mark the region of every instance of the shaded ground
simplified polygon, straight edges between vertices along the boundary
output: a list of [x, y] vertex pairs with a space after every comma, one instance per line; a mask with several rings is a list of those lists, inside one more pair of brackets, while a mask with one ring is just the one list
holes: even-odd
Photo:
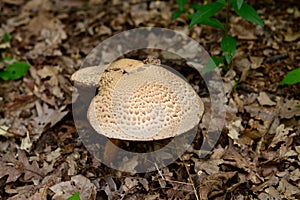
[[[103, 40], [119, 32], [137, 27], [150, 26], [162, 27], [182, 31], [199, 42], [211, 55], [221, 55], [219, 43], [222, 36], [221, 31], [205, 26], [197, 26], [188, 30], [185, 17], [172, 21], [171, 16], [176, 7], [174, 2], [154, 1], [141, 2], [137, 1], [126, 2], [98, 0], [67, 0], [63, 1], [53, 0], [2, 0], [0, 4], [1, 9], [0, 20], [1, 24], [0, 36], [7, 32], [11, 35], [10, 50], [1, 56], [12, 56], [18, 60], [26, 60], [32, 66], [28, 75], [17, 81], [0, 81], [0, 199], [66, 199], [76, 192], [80, 193], [82, 199], [195, 199], [277, 199], [300, 199], [300, 193], [300, 130], [300, 109], [300, 84], [279, 87], [279, 83], [287, 72], [298, 67], [300, 59], [300, 17], [299, 4], [292, 1], [277, 2], [269, 1], [258, 1], [254, 4], [265, 24], [263, 28], [249, 23], [233, 15], [230, 19], [231, 23], [231, 32], [238, 40], [238, 48], [234, 61], [233, 69], [222, 73], [226, 92], [227, 123], [219, 142], [209, 156], [204, 159], [199, 158], [197, 150], [191, 149], [174, 163], [158, 171], [144, 174], [128, 174], [115, 171], [101, 164], [86, 150], [79, 139], [72, 117], [72, 94], [73, 88], [69, 77], [78, 67], [88, 53]], [[183, 72], [181, 62], [177, 60], [167, 60], [158, 53], [163, 62], [170, 63], [177, 69]], [[188, 71], [187, 77], [194, 86], [200, 83], [197, 76]], [[206, 135], [205, 122], [201, 122], [201, 134]], [[208, 95], [200, 88], [195, 87], [204, 99]], [[195, 141], [193, 145], [198, 146], [200, 141]], [[224, 12], [218, 16], [224, 19]], [[141, 54], [141, 59], [147, 57]]]

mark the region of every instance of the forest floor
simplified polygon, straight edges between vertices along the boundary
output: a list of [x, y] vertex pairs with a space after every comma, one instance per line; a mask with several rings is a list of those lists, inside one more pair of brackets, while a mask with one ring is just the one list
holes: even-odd
[[[0, 39], [7, 33], [12, 37], [9, 42], [0, 42], [2, 57], [12, 57], [17, 60], [28, 62], [31, 66], [27, 75], [17, 80], [0, 81], [0, 199], [67, 199], [78, 191], [81, 199], [266, 199], [300, 199], [300, 84], [282, 86], [278, 84], [288, 72], [300, 66], [300, 5], [294, 1], [251, 1], [265, 23], [264, 27], [254, 25], [238, 17], [232, 12], [230, 19], [230, 32], [237, 40], [237, 51], [233, 60], [233, 67], [225, 72], [221, 71], [226, 97], [224, 101], [226, 110], [226, 121], [218, 142], [213, 146], [211, 151], [202, 159], [199, 155], [199, 141], [192, 142], [194, 149], [190, 148], [172, 164], [148, 173], [125, 173], [106, 166], [90, 153], [82, 143], [73, 120], [72, 101], [73, 85], [70, 78], [93, 48], [106, 39], [116, 34], [133, 28], [153, 26], [180, 31], [199, 42], [210, 55], [221, 55], [220, 41], [224, 33], [218, 29], [197, 25], [189, 30], [186, 16], [182, 16], [175, 20], [170, 19], [177, 7], [175, 1], [143, 1], [71, 0], [1, 0], [0, 5]], [[156, 52], [158, 58], [180, 70], [182, 62], [175, 60], [169, 60]], [[194, 74], [186, 74], [187, 78], [196, 89], [199, 82]], [[129, 159], [126, 167], [134, 169], [137, 163]], [[202, 123], [200, 134], [208, 136], [207, 131]], [[198, 87], [198, 94], [205, 99], [205, 92]], [[135, 55], [133, 57], [143, 60], [147, 55]], [[217, 17], [224, 20], [223, 10]], [[5, 68], [0, 64], [0, 71]]]

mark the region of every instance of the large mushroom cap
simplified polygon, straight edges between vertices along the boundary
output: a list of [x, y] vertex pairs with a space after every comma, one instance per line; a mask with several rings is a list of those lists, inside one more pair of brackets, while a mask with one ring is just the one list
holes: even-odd
[[204, 106], [202, 101], [190, 85], [177, 75], [160, 66], [152, 65], [144, 65], [139, 61], [128, 59], [121, 59], [110, 65], [102, 73], [99, 82], [99, 88], [98, 93], [93, 99], [88, 110], [88, 119], [93, 128], [99, 133], [109, 138], [138, 141], [148, 141], [164, 139], [174, 137], [190, 130], [197, 126], [204, 112]]

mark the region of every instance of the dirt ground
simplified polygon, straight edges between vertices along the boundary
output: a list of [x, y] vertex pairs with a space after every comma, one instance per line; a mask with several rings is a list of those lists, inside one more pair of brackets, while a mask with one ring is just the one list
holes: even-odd
[[[146, 173], [125, 173], [106, 166], [99, 161], [84, 146], [74, 123], [72, 104], [73, 84], [69, 78], [76, 71], [93, 48], [106, 39], [118, 33], [138, 27], [161, 27], [182, 32], [200, 43], [210, 55], [221, 55], [220, 43], [223, 32], [217, 29], [201, 25], [188, 29], [187, 16], [183, 15], [175, 20], [170, 19], [177, 6], [175, 1], [146, 1], [132, 0], [128, 1], [84, 0], [0, 0], [0, 38], [9, 32], [10, 42], [0, 42], [2, 57], [12, 57], [20, 61], [27, 61], [31, 66], [27, 75], [17, 80], [0, 81], [0, 199], [67, 199], [78, 191], [81, 199], [285, 199], [300, 199], [300, 84], [281, 86], [280, 82], [289, 71], [300, 67], [300, 4], [296, 1], [258, 1], [248, 1], [257, 11], [266, 25], [262, 27], [252, 24], [231, 13], [230, 22], [230, 32], [237, 40], [237, 51], [233, 60], [233, 67], [226, 71], [221, 71], [225, 94], [224, 105], [226, 112], [226, 121], [218, 142], [212, 146], [212, 150], [204, 157], [199, 156], [199, 150], [203, 140], [209, 138], [203, 117], [197, 136], [188, 150], [173, 163], [158, 170]], [[154, 54], [164, 63], [170, 65], [182, 73], [189, 81], [204, 101], [209, 95], [201, 78], [194, 71], [183, 67], [185, 63], [181, 60], [164, 57], [159, 51]], [[128, 57], [142, 60], [147, 57], [147, 51], [129, 53]], [[139, 151], [141, 147], [137, 144], [128, 144], [124, 142], [123, 146], [130, 150]], [[126, 168], [134, 169], [138, 164], [129, 158]], [[221, 11], [216, 17], [224, 20], [225, 12]], [[0, 70], [4, 69], [1, 63]]]

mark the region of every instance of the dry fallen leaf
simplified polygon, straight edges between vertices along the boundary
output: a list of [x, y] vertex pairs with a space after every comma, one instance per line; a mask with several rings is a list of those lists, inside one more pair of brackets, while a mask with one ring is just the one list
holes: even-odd
[[280, 109], [279, 114], [280, 117], [283, 118], [289, 119], [295, 116], [300, 116], [300, 102], [299, 100], [295, 100], [291, 99], [292, 100], [286, 99], [284, 101], [279, 103], [279, 105], [278, 105]]
[[265, 106], [265, 105], [269, 106], [273, 106], [277, 104], [276, 103], [270, 99], [266, 92], [260, 92], [258, 98], [257, 98], [260, 105]]
[[78, 175], [71, 177], [71, 180], [69, 181], [62, 182], [52, 186], [49, 188], [56, 194], [51, 198], [54, 200], [58, 200], [67, 199], [73, 195], [74, 193], [79, 192], [80, 198], [81, 199], [83, 200], [94, 199], [96, 198], [96, 186], [88, 179], [82, 175]]
[[52, 127], [53, 126], [63, 118], [67, 113], [67, 111], [62, 111], [64, 110], [66, 106], [62, 106], [59, 110], [55, 109], [49, 108], [47, 104], [45, 103], [43, 103], [43, 107], [38, 101], [36, 103], [37, 117], [35, 117], [32, 123], [34, 128], [33, 128], [32, 132], [37, 135], [35, 135], [34, 140], [38, 139], [43, 132], [47, 125], [48, 126]]
[[262, 57], [250, 56], [251, 65], [251, 69], [256, 69], [262, 66], [263, 61], [264, 59], [264, 57]]
[[195, 161], [195, 171], [197, 172], [201, 171], [205, 171], [208, 174], [213, 174], [218, 173], [220, 169], [219, 165], [224, 163], [223, 159], [212, 159], [214, 160], [202, 161]]
[[12, 137], [15, 135], [13, 134], [8, 132], [9, 127], [8, 127], [4, 125], [0, 125], [0, 135], [6, 137]]
[[55, 96], [61, 99], [63, 99], [63, 92], [62, 94], [60, 83], [59, 85], [58, 74], [62, 72], [61, 68], [53, 66], [44, 66], [43, 68], [37, 71], [37, 73], [43, 81], [43, 85]]
[[16, 159], [14, 155], [12, 153], [8, 153], [4, 155], [4, 156], [0, 158], [0, 176], [1, 178], [6, 175], [8, 175], [8, 178], [6, 182], [15, 182], [23, 173], [24, 175], [24, 180], [27, 181], [40, 180], [45, 174], [45, 170], [43, 166], [43, 168], [39, 168], [39, 166], [36, 161], [34, 161], [30, 164], [27, 157], [25, 152], [21, 150], [18, 150], [18, 159]]
[[221, 195], [222, 195], [224, 199], [225, 196], [223, 195], [226, 193], [226, 189], [229, 188], [226, 186], [229, 181], [231, 185], [232, 184], [234, 183], [230, 180], [238, 173], [236, 172], [222, 172], [220, 173], [212, 174], [204, 178], [202, 182], [199, 187], [199, 189], [200, 199], [204, 200], [213, 199], [218, 196]]
[[284, 40], [287, 42], [291, 42], [295, 41], [300, 38], [300, 32], [293, 33], [292, 31], [292, 33], [288, 33], [284, 35]]
[[274, 148], [276, 147], [278, 143], [283, 142], [287, 141], [286, 140], [286, 138], [290, 133], [290, 131], [294, 130], [291, 128], [286, 128], [285, 129], [284, 124], [282, 124], [276, 129], [276, 133], [270, 145], [270, 147]]

